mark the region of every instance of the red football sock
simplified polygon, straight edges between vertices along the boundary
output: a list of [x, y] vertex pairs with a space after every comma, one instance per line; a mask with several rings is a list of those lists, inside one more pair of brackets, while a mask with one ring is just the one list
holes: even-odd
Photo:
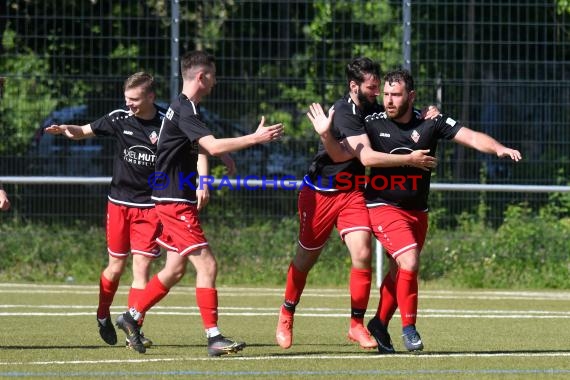
[[381, 285], [380, 290], [380, 300], [377, 311], [376, 316], [382, 323], [383, 325], [387, 327], [397, 308], [398, 307], [396, 289], [396, 285], [393, 278], [391, 276], [389, 272], [384, 278]]
[[[134, 288], [131, 287], [129, 291], [128, 298], [128, 308], [134, 307], [135, 304], [139, 298], [140, 298], [144, 291], [144, 289]], [[142, 325], [144, 318], [145, 313], [141, 313], [141, 318], [137, 321]]]
[[153, 306], [157, 303], [168, 294], [170, 288], [166, 288], [159, 280], [157, 275], [154, 275], [148, 283], [143, 292], [140, 293], [136, 300], [134, 300], [133, 307], [139, 312], [143, 315]]
[[287, 279], [284, 298], [285, 298], [284, 305], [281, 309], [284, 313], [293, 314], [295, 310], [295, 306], [299, 303], [302, 293], [306, 284], [306, 281], [308, 274], [307, 272], [301, 272], [291, 263], [289, 267], [287, 275]]
[[218, 319], [218, 303], [217, 290], [214, 288], [196, 288], [195, 290], [197, 306], [198, 306], [202, 319], [205, 330], [206, 329], [218, 326], [217, 325]]
[[119, 285], [119, 281], [113, 282], [109, 281], [102, 273], [100, 277], [99, 290], [99, 302], [97, 312], [97, 318], [102, 319], [110, 317], [110, 308]]
[[417, 272], [415, 272], [399, 269], [397, 277], [397, 283], [396, 287], [397, 291], [397, 300], [400, 311], [402, 322], [402, 326], [415, 325], [417, 312], [418, 298], [418, 287]]
[[357, 324], [363, 324], [364, 315], [367, 308], [370, 294], [372, 270], [370, 269], [361, 269], [351, 268], [349, 283], [349, 287], [351, 300], [351, 327], [353, 327]]

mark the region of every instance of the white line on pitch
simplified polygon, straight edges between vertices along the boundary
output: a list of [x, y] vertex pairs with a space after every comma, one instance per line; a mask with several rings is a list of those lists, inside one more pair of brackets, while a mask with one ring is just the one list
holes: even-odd
[[[430, 359], [453, 358], [482, 358], [519, 357], [528, 358], [551, 357], [570, 357], [570, 352], [523, 352], [519, 353], [507, 352], [504, 353], [498, 352], [487, 353], [483, 352], [468, 352], [466, 353], [432, 354], [428, 353], [414, 354], [374, 355], [365, 354], [361, 355], [294, 355], [290, 356], [282, 355], [254, 356], [228, 356], [224, 357], [224, 361], [230, 360], [239, 361], [282, 360], [313, 360], [317, 359], [324, 360], [358, 360], [407, 359], [411, 358], [428, 360]], [[0, 362], [0, 365], [59, 365], [84, 364], [139, 363], [162, 362], [187, 361], [202, 361], [217, 360], [207, 357], [182, 357], [178, 358], [158, 358], [124, 359], [88, 360], [54, 361], [14, 362]]]

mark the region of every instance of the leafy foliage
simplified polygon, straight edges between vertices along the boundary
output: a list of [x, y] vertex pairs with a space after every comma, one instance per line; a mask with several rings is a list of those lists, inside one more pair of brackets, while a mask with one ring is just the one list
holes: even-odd
[[[296, 137], [313, 137], [312, 130], [308, 121], [304, 116], [304, 110], [313, 102], [321, 102], [329, 106], [346, 91], [346, 83], [337, 79], [343, 78], [346, 64], [355, 57], [367, 56], [381, 63], [384, 69], [390, 68], [400, 63], [400, 25], [392, 23], [395, 17], [393, 8], [389, 6], [387, 1], [368, 2], [338, 1], [333, 2], [321, 0], [313, 2], [314, 15], [302, 29], [307, 42], [301, 49], [295, 52], [289, 60], [286, 69], [287, 76], [301, 79], [292, 83], [286, 82], [278, 83], [281, 96], [278, 102], [273, 99], [262, 103], [261, 108], [275, 120], [279, 120], [283, 113], [290, 113], [290, 108], [303, 112], [295, 113], [286, 134]], [[348, 27], [357, 29], [370, 40], [377, 40], [377, 44], [359, 44], [349, 38]], [[292, 105], [289, 109], [283, 110], [283, 103]], [[271, 73], [272, 68], [264, 68], [266, 72]], [[372, 13], [376, 17], [367, 17]], [[322, 58], [323, 51], [326, 57]]]
[[557, 206], [547, 205], [536, 214], [525, 204], [510, 206], [506, 211], [503, 224], [496, 230], [477, 222], [473, 216], [465, 216], [460, 223], [461, 228], [453, 231], [436, 230], [432, 232], [422, 254], [422, 277], [427, 280], [445, 277], [456, 285], [471, 287], [521, 288], [525, 287], [546, 288], [567, 288], [570, 284], [569, 278], [570, 264], [570, 240], [562, 238], [570, 233], [570, 225], [567, 218], [559, 219]]
[[62, 228], [55, 226], [36, 225], [29, 223], [21, 223], [14, 219], [11, 223], [0, 223], [0, 249], [3, 253], [0, 257], [0, 279], [6, 281], [53, 282], [60, 283], [71, 277], [84, 282], [93, 282], [98, 278], [107, 258], [106, 253], [104, 231], [99, 228], [88, 227], [79, 223], [72, 227]]
[[[21, 152], [26, 146], [42, 118], [46, 116], [45, 111], [53, 108], [57, 102], [54, 95], [50, 90], [50, 83], [43, 74], [47, 71], [48, 65], [46, 61], [27, 48], [23, 48], [15, 58], [7, 58], [0, 61], [0, 72], [11, 72], [11, 77], [5, 80], [2, 100], [0, 106], [0, 153]], [[18, 40], [16, 35], [12, 30], [6, 29], [2, 37], [2, 44], [7, 51], [18, 50]]]
[[[524, 204], [510, 206], [506, 212], [504, 223], [497, 229], [493, 229], [474, 215], [464, 214], [458, 218], [458, 229], [440, 229], [432, 224], [422, 255], [420, 276], [424, 281], [449, 283], [455, 286], [473, 288], [541, 288], [570, 289], [570, 241], [564, 237], [570, 235], [570, 221], [564, 203], [568, 197], [562, 196], [565, 200], [534, 212]], [[70, 276], [83, 283], [95, 283], [106, 262], [105, 235], [103, 229], [87, 227], [81, 224], [69, 227], [26, 224], [13, 220], [0, 225], [0, 251], [5, 252], [0, 257], [0, 281], [62, 282]], [[285, 281], [285, 275], [296, 248], [298, 221], [293, 217], [283, 219], [278, 222], [259, 221], [246, 225], [218, 222], [205, 224], [205, 231], [219, 263], [219, 284], [247, 284], [282, 285]], [[308, 279], [310, 283], [318, 285], [342, 286], [347, 283], [350, 266], [350, 256], [339, 238], [333, 233], [319, 260]], [[194, 276], [190, 272], [184, 282], [192, 284]], [[162, 263], [158, 261], [153, 270], [158, 271]], [[125, 281], [131, 276], [127, 271]], [[560, 218], [562, 208], [565, 216]]]
[[557, 10], [558, 14], [566, 13], [570, 13], [570, 1], [566, 0], [557, 0]]
[[50, 70], [50, 56], [46, 52], [42, 57], [22, 43], [17, 33], [8, 26], [4, 31], [2, 37], [2, 45], [6, 53], [5, 57], [0, 63], [0, 72], [11, 74], [5, 80], [0, 108], [0, 154], [21, 154], [28, 148], [29, 142], [42, 120], [59, 104], [75, 101], [81, 101], [88, 88], [82, 81], [54, 80], [48, 74]]

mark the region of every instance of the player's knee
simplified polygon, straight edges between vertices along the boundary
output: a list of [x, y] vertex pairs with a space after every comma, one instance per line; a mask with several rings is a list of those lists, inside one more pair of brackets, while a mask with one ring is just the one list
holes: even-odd
[[185, 273], [185, 271], [176, 271], [172, 274], [172, 278], [173, 282], [177, 283], [178, 282], [184, 277]]
[[357, 269], [370, 269], [371, 267], [371, 261], [370, 257], [366, 258], [352, 258], [352, 266]]
[[107, 279], [111, 281], [115, 281], [119, 279], [122, 275], [124, 271], [125, 266], [123, 265], [112, 264], [110, 263], [106, 268], [104, 271], [104, 274]]
[[365, 267], [369, 267], [371, 263], [371, 251], [366, 247], [356, 247], [358, 248], [353, 248], [350, 252], [353, 265], [356, 265]]
[[184, 265], [178, 265], [170, 268], [170, 270], [169, 277], [170, 277], [175, 280], [178, 281], [185, 275], [186, 271], [186, 266]]
[[214, 279], [217, 275], [217, 262], [214, 260], [210, 261], [208, 261], [202, 264], [205, 264], [198, 269], [197, 267], [197, 271], [199, 270], [202, 276], [203, 276], [210, 279]]
[[419, 270], [419, 259], [418, 254], [413, 251], [409, 251], [397, 257], [396, 261], [397, 261], [399, 268], [409, 271], [416, 272]]

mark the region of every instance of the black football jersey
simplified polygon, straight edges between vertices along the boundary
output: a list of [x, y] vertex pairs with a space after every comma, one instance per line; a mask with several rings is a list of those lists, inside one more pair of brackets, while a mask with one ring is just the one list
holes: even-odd
[[[337, 182], [335, 178], [338, 173], [347, 173], [347, 175], [343, 175], [343, 186], [355, 176], [360, 175], [364, 175], [365, 169], [357, 157], [346, 161], [337, 163], [333, 161], [327, 153], [323, 144], [320, 141], [317, 153], [314, 157], [304, 178], [304, 183], [316, 190], [327, 191], [336, 191]], [[348, 94], [334, 103], [334, 107], [335, 113], [333, 117], [333, 124], [331, 128], [331, 132], [337, 141], [341, 141], [347, 137], [365, 134], [364, 123], [364, 117], [368, 114], [376, 112], [380, 112], [384, 109], [377, 102], [363, 110], [356, 106]]]
[[111, 136], [115, 138], [116, 144], [113, 162], [113, 173], [108, 197], [111, 202], [134, 207], [153, 207], [154, 203], [151, 199], [152, 190], [148, 183], [148, 177], [154, 173], [158, 138], [165, 110], [155, 104], [157, 112], [154, 118], [150, 120], [146, 120], [135, 117], [129, 110], [117, 109], [90, 124], [92, 130], [96, 136]]
[[[409, 123], [400, 124], [388, 118], [385, 112], [371, 114], [365, 118], [365, 128], [372, 147], [375, 151], [393, 154], [406, 154], [419, 149], [430, 149], [429, 155], [435, 156], [439, 139], [453, 139], [461, 127], [459, 123], [446, 115], [440, 115], [434, 119], [421, 119], [418, 111], [414, 111], [412, 119]], [[411, 210], [427, 210], [430, 184], [431, 172], [408, 166], [382, 168], [378, 167], [371, 168], [370, 179], [366, 186], [365, 197], [368, 208], [383, 204], [388, 204]]]
[[166, 113], [160, 134], [158, 143], [156, 169], [156, 181], [153, 185], [152, 199], [158, 202], [179, 202], [196, 203], [197, 177], [197, 163], [199, 151], [198, 140], [202, 137], [213, 134], [203, 121], [198, 106], [188, 99], [184, 94], [180, 94], [178, 98], [172, 103]]

